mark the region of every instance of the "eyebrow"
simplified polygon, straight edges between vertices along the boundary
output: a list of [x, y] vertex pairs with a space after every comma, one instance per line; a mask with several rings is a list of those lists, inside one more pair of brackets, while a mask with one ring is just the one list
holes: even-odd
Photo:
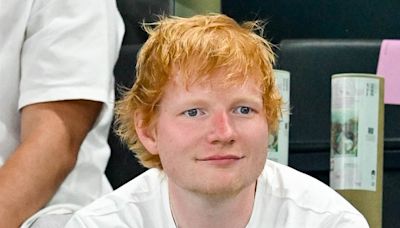
[[[245, 97], [239, 96], [237, 97], [233, 96], [232, 99], [232, 104], [239, 104], [243, 103], [247, 104], [249, 103], [253, 105], [263, 105], [263, 101], [262, 97], [251, 96], [247, 96]], [[201, 106], [206, 105], [208, 104], [207, 98], [201, 97], [193, 97], [195, 98], [190, 98], [182, 102], [183, 105], [189, 105], [193, 104]]]
[[257, 98], [253, 96], [249, 97], [238, 97], [237, 99], [233, 98], [233, 103], [235, 104], [239, 104], [243, 103], [247, 104], [249, 103], [253, 105], [260, 106], [258, 105], [263, 106], [263, 101], [262, 97], [258, 98], [257, 96]]

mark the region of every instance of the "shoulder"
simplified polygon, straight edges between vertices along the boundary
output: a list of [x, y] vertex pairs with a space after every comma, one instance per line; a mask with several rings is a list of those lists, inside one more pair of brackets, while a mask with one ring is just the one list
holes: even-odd
[[252, 216], [248, 227], [322, 227], [326, 228], [333, 227], [342, 227], [363, 228], [368, 227], [366, 220], [353, 206], [331, 188], [318, 180], [294, 169], [268, 160], [262, 173], [257, 181], [256, 198]]
[[108, 213], [120, 210], [124, 208], [124, 205], [131, 204], [140, 204], [146, 202], [148, 202], [161, 196], [161, 189], [163, 186], [163, 182], [167, 181], [164, 173], [156, 169], [150, 169], [130, 181], [114, 191], [106, 195], [95, 201], [90, 205], [86, 208], [94, 213]]
[[267, 161], [265, 168], [259, 179], [259, 182], [266, 195], [272, 198], [283, 201], [293, 209], [301, 211], [306, 211], [318, 214], [335, 214], [339, 215], [344, 213], [348, 213], [351, 215], [361, 215], [356, 209], [339, 194], [327, 185], [312, 177], [287, 166], [282, 165], [271, 161]]
[[112, 227], [121, 223], [122, 224], [136, 227], [140, 227], [144, 222], [143, 214], [150, 212], [155, 208], [162, 207], [162, 192], [165, 191], [166, 184], [163, 182], [166, 182], [165, 175], [157, 169], [150, 169], [134, 179], [119, 188], [113, 192], [102, 197], [85, 207], [76, 212], [69, 224], [76, 225], [79, 220], [79, 224], [99, 224], [105, 227]]

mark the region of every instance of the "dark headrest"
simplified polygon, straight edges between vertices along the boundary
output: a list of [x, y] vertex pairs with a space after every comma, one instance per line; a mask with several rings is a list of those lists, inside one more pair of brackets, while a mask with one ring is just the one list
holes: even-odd
[[[290, 98], [292, 116], [290, 116], [290, 144], [289, 146], [291, 151], [329, 151], [330, 145], [330, 136], [331, 75], [338, 73], [376, 73], [378, 59], [379, 55], [381, 40], [357, 40], [345, 39], [341, 40], [319, 39], [295, 39], [291, 40], [284, 40], [279, 44], [279, 48], [277, 52], [278, 58], [277, 68], [290, 71], [291, 75]], [[400, 148], [400, 121], [398, 121], [400, 114], [400, 106], [389, 105], [385, 105], [385, 149]]]
[[164, 0], [117, 0], [117, 5], [125, 24], [125, 34], [123, 42], [124, 45], [137, 44], [143, 43], [147, 40], [147, 35], [142, 29], [140, 23], [144, 21], [147, 22], [152, 22], [156, 20], [158, 15], [167, 15], [171, 13], [172, 9], [170, 1]]

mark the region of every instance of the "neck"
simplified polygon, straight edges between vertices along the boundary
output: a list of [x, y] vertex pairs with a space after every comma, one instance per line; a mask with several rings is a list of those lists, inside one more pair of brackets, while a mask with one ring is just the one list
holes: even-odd
[[172, 183], [169, 183], [169, 187], [170, 207], [177, 227], [180, 228], [192, 227], [190, 228], [205, 227], [213, 228], [216, 227], [224, 227], [241, 228], [246, 227], [252, 213], [255, 195], [256, 184], [254, 183], [246, 187], [235, 194], [231, 194], [227, 196], [203, 195], [199, 193], [194, 193], [180, 188]]

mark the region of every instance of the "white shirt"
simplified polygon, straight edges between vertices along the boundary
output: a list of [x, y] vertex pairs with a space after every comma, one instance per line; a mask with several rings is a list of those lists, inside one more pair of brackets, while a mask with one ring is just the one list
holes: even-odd
[[[328, 228], [333, 227], [363, 228], [368, 226], [364, 217], [342, 197], [332, 189], [316, 179], [290, 168], [268, 160], [262, 173], [258, 179], [254, 207], [247, 228], [276, 227]], [[164, 227], [175, 228], [169, 204], [167, 178], [163, 172], [156, 169], [150, 169], [144, 173], [113, 192], [104, 196], [77, 212], [67, 224], [66, 228], [122, 227], [131, 228], [159, 228]]]
[[51, 101], [81, 99], [99, 101], [104, 103], [102, 111], [93, 129], [89, 133], [82, 144], [76, 166], [63, 183], [48, 205], [44, 212], [52, 212], [51, 208], [58, 209], [75, 208], [89, 203], [112, 189], [104, 174], [110, 151], [107, 142], [107, 137], [112, 117], [112, 111], [114, 103], [114, 85], [113, 68], [117, 59], [124, 31], [123, 23], [118, 11], [114, 0], [0, 0], [0, 166], [4, 164], [10, 155], [20, 143], [20, 108], [30, 104]]

